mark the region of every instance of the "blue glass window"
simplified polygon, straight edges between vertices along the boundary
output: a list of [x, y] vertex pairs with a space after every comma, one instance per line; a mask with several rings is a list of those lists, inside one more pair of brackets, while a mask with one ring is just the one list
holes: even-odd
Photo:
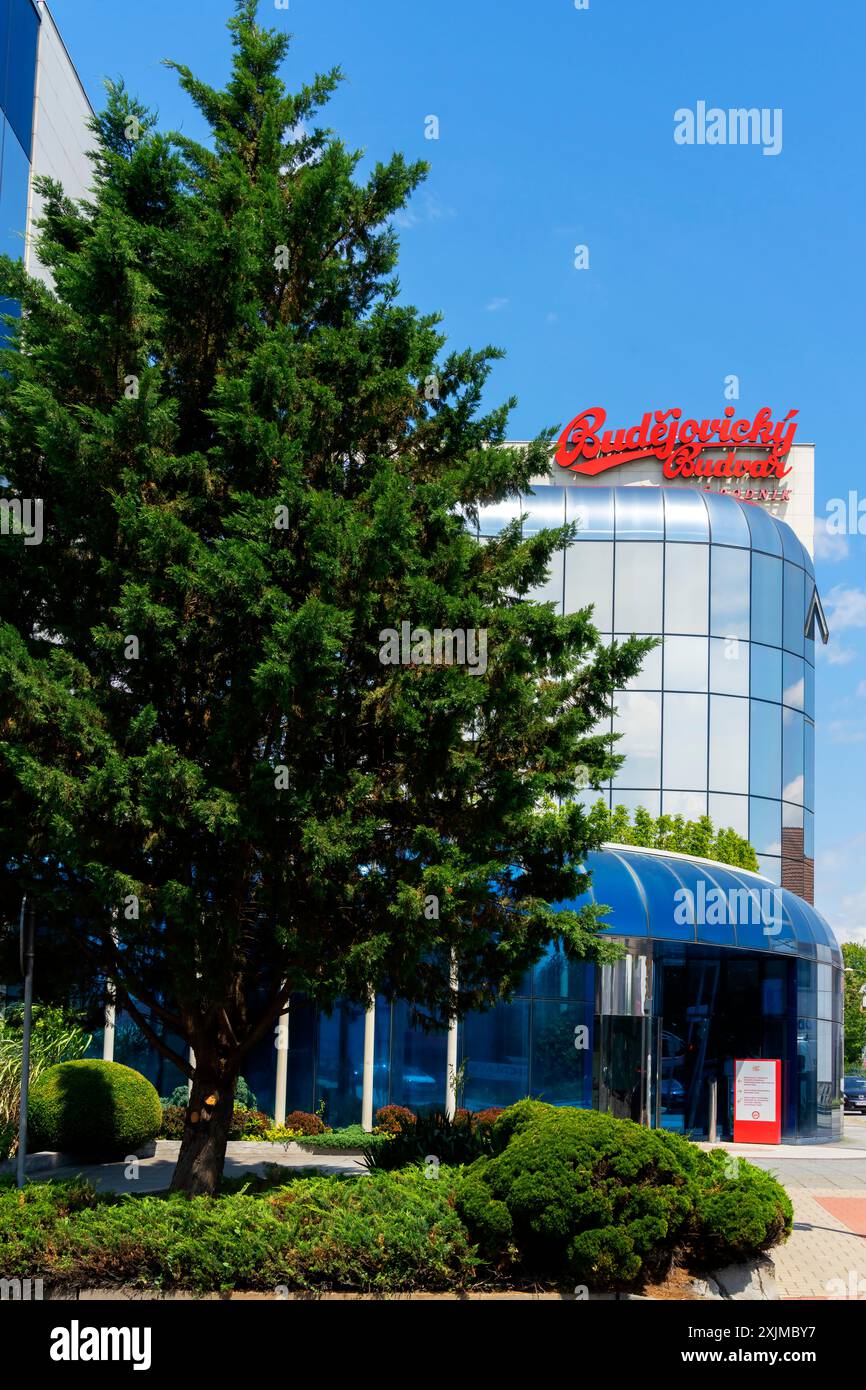
[[711, 553], [711, 632], [713, 636], [724, 637], [734, 636], [745, 640], [749, 638], [749, 609], [750, 553], [744, 550], [713, 546]]
[[784, 568], [784, 647], [793, 652], [802, 655], [804, 650], [804, 630], [806, 615], [804, 594], [805, 576], [803, 570], [786, 562]]
[[390, 1103], [404, 1105], [417, 1112], [441, 1109], [445, 1101], [447, 1037], [443, 1032], [426, 1032], [410, 1024], [410, 1005], [403, 1001], [395, 1001], [392, 1008], [391, 1084]]
[[814, 812], [814, 779], [815, 757], [815, 727], [807, 718], [804, 728], [804, 804], [807, 809]]
[[630, 865], [638, 877], [647, 900], [651, 935], [662, 939], [686, 941], [694, 941], [695, 927], [690, 923], [677, 921], [676, 917], [685, 915], [676, 909], [682, 904], [682, 896], [678, 895], [682, 885], [665, 862], [647, 855], [640, 855], [618, 850], [617, 856]]
[[496, 536], [508, 525], [521, 516], [521, 503], [519, 498], [506, 498], [499, 502], [490, 504], [479, 509], [479, 524], [481, 536]]
[[560, 943], [550, 943], [543, 957], [533, 969], [533, 994], [537, 998], [580, 1000], [593, 1003], [595, 995], [595, 969], [591, 962], [570, 960]]
[[587, 866], [592, 872], [592, 894], [596, 903], [605, 905], [611, 912], [604, 920], [605, 927], [611, 931], [623, 935], [646, 935], [647, 927], [645, 904], [635, 878], [623, 864], [617, 854], [607, 852], [588, 855]]
[[782, 694], [782, 653], [778, 647], [769, 647], [752, 642], [750, 654], [751, 674], [751, 693], [753, 698], [758, 699], [779, 702]]
[[613, 543], [587, 540], [577, 542], [565, 552], [565, 612], [570, 615], [589, 605], [593, 608], [592, 622], [602, 632], [611, 632], [613, 628]]
[[616, 753], [626, 758], [614, 780], [614, 786], [658, 788], [661, 784], [660, 774], [661, 754], [661, 694], [637, 691], [616, 693], [616, 714], [614, 720], [614, 731], [621, 735], [615, 746]]
[[780, 801], [753, 797], [750, 800], [750, 817], [749, 840], [759, 855], [781, 855], [781, 806]]
[[28, 188], [30, 169], [28, 160], [6, 120], [0, 116], [2, 123], [2, 165], [0, 169], [0, 252], [14, 259], [21, 260], [24, 254], [27, 217]]
[[[592, 1003], [565, 1003], [549, 1001], [538, 1001], [533, 1004], [529, 1091], [533, 1097], [553, 1105], [569, 1105], [589, 1108], [592, 1104], [592, 1089], [594, 1034], [594, 1016]], [[471, 1055], [467, 1071], [472, 1072]], [[512, 1097], [517, 1100], [524, 1092]]]
[[727, 897], [720, 901], [719, 894], [725, 892], [725, 886], [720, 877], [710, 874], [704, 866], [694, 865], [685, 860], [679, 860], [670, 867], [682, 883], [687, 895], [681, 899], [684, 911], [680, 912], [680, 916], [687, 914], [687, 920], [693, 924], [697, 941], [732, 946], [736, 944], [734, 930], [727, 908]]
[[618, 542], [615, 547], [615, 600], [614, 623], [616, 632], [660, 633], [662, 618], [662, 576], [664, 547], [662, 543]]
[[35, 9], [29, 0], [12, 0], [10, 8], [9, 37], [9, 53], [2, 104], [8, 119], [26, 155], [30, 157], [32, 146], [32, 132], [39, 20]]
[[466, 1063], [465, 1076], [464, 1105], [472, 1111], [494, 1106], [506, 1106], [527, 1095], [529, 1088], [529, 999], [517, 999], [509, 1003], [500, 1005], [488, 1012], [471, 1014], [464, 1020], [461, 1030], [462, 1056]]
[[779, 529], [771, 516], [766, 513], [760, 505], [746, 505], [744, 509], [752, 536], [753, 549], [779, 556], [783, 555]]
[[795, 709], [804, 710], [805, 702], [805, 664], [802, 659], [785, 652], [783, 660], [783, 700], [785, 704]]
[[804, 717], [800, 712], [786, 708], [783, 713], [783, 799], [803, 805], [805, 791], [804, 770]]
[[544, 486], [523, 496], [523, 535], [535, 534], [542, 530], [559, 528], [565, 524], [565, 489], [560, 487]]
[[751, 633], [752, 641], [778, 647], [782, 646], [782, 566], [780, 561], [771, 557], [756, 553], [752, 557], [752, 576]]
[[749, 706], [747, 701], [713, 694], [710, 701], [710, 732], [709, 785], [713, 791], [746, 795], [749, 789]]
[[716, 693], [747, 697], [749, 693], [750, 648], [748, 643], [734, 636], [733, 638], [711, 638], [710, 643], [710, 690]]
[[670, 691], [685, 691], [706, 692], [708, 677], [708, 645], [705, 637], [667, 636], [664, 645], [664, 678], [665, 688]]
[[752, 700], [750, 712], [750, 790], [753, 795], [765, 797], [778, 797], [781, 783], [782, 765], [782, 744], [781, 707], [757, 700]]
[[700, 790], [706, 787], [707, 767], [707, 737], [708, 703], [706, 695], [665, 693], [664, 698], [664, 750], [662, 787], [685, 790]]

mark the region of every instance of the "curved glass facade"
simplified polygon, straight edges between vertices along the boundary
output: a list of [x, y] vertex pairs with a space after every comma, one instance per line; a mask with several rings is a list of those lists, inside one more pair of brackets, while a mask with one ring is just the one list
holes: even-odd
[[484, 510], [479, 519], [480, 536], [496, 534], [507, 520], [520, 513], [525, 532], [568, 522], [578, 523], [578, 541], [555, 557], [550, 579], [533, 597], [558, 603], [566, 614], [592, 604], [596, 625], [607, 640], [639, 634], [663, 639], [628, 689], [617, 692], [611, 728], [622, 735], [618, 747], [626, 762], [602, 793], [610, 803], [692, 818], [708, 814], [717, 826], [730, 826], [751, 841], [768, 878], [813, 898], [814, 822], [814, 636], [805, 630], [816, 582], [811, 558], [790, 527], [759, 507], [726, 496], [684, 487], [539, 487], [516, 503]]

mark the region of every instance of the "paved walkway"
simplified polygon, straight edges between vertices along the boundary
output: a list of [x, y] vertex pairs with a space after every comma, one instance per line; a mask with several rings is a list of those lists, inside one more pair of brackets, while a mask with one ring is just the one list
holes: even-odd
[[[180, 1141], [158, 1140], [154, 1157], [137, 1160], [134, 1168], [123, 1162], [93, 1165], [83, 1164], [77, 1166], [38, 1171], [27, 1175], [34, 1180], [65, 1180], [80, 1174], [102, 1191], [147, 1193], [163, 1191], [169, 1187], [180, 1146]], [[352, 1154], [320, 1155], [289, 1145], [255, 1142], [231, 1141], [227, 1147], [225, 1176], [232, 1178], [262, 1175], [266, 1165], [275, 1164], [291, 1169], [312, 1169], [324, 1174], [358, 1171], [364, 1167], [361, 1159]]]
[[777, 1291], [780, 1299], [866, 1299], [866, 1117], [846, 1115], [844, 1140], [831, 1145], [790, 1145], [766, 1146], [726, 1144], [719, 1146], [773, 1173], [786, 1188], [794, 1205], [794, 1228], [788, 1242], [772, 1251], [776, 1266]]

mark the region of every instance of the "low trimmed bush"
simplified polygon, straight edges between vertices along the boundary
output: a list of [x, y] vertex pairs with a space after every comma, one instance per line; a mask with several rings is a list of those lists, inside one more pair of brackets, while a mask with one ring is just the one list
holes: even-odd
[[299, 1134], [309, 1136], [323, 1134], [330, 1131], [330, 1127], [326, 1125], [319, 1115], [306, 1112], [294, 1111], [286, 1116], [284, 1129], [295, 1136]]
[[132, 1069], [117, 1063], [97, 1060], [80, 1060], [61, 1063], [48, 1069], [35, 1083], [29, 1095], [28, 1118], [31, 1151], [43, 1149], [56, 1150], [94, 1161], [104, 1161], [124, 1157], [157, 1137], [162, 1124], [162, 1111], [156, 1090], [146, 1078]]
[[386, 1105], [376, 1110], [374, 1133], [396, 1135], [415, 1125], [417, 1118], [416, 1114], [406, 1107], [398, 1105]]
[[791, 1229], [791, 1205], [784, 1191], [771, 1176], [741, 1161], [730, 1179], [723, 1154], [707, 1154], [679, 1136], [595, 1112], [523, 1101], [505, 1111], [493, 1125], [492, 1156], [479, 1158], [466, 1172], [458, 1189], [458, 1208], [487, 1257], [502, 1268], [516, 1262], [528, 1273], [548, 1277], [566, 1274], [594, 1288], [624, 1287], [663, 1275], [676, 1254], [695, 1265], [746, 1260], [785, 1238]]
[[411, 1166], [427, 1166], [432, 1157], [442, 1165], [454, 1166], [470, 1163], [481, 1155], [490, 1151], [492, 1143], [492, 1131], [469, 1123], [464, 1119], [449, 1119], [441, 1114], [432, 1113], [419, 1116], [414, 1123], [390, 1136], [387, 1143], [378, 1147], [365, 1144], [364, 1159], [368, 1169], [383, 1169], [391, 1171]]

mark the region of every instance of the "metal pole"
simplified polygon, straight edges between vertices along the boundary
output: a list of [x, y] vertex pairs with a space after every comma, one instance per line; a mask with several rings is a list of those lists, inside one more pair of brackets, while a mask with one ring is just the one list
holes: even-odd
[[27, 907], [26, 894], [22, 901], [20, 923], [20, 951], [21, 967], [24, 978], [24, 1005], [18, 1146], [16, 1178], [17, 1188], [23, 1188], [25, 1180], [25, 1165], [27, 1146], [27, 1119], [31, 1040], [33, 971], [34, 959], [34, 909]]
[[288, 1004], [278, 1020], [275, 1092], [275, 1106], [274, 1121], [276, 1128], [285, 1124], [287, 1104], [289, 1037], [290, 1017]]
[[709, 1142], [713, 1143], [717, 1143], [717, 1079], [713, 1078], [709, 1083], [709, 1115], [708, 1138]]
[[369, 1133], [373, 1127], [373, 1105], [375, 1050], [375, 993], [371, 991], [368, 1006], [365, 1014], [361, 1120], [362, 1128]]
[[[446, 1049], [446, 1085], [445, 1114], [447, 1119], [453, 1120], [456, 1112], [457, 1092], [458, 1054], [458, 1022], [455, 1014], [449, 1018]], [[451, 991], [456, 995], [459, 982], [458, 977], [456, 953], [452, 951], [450, 979]]]

